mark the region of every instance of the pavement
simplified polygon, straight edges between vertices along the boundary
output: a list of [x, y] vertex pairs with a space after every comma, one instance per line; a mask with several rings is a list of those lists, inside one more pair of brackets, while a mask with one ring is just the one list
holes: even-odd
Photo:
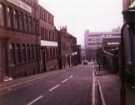
[[11, 81], [0, 84], [0, 93], [0, 105], [93, 105], [91, 104], [92, 94], [92, 70], [90, 65], [80, 65], [75, 67], [74, 67], [63, 70], [60, 70], [37, 75], [35, 76], [27, 77], [16, 80]]
[[126, 85], [126, 97], [127, 101], [126, 99], [127, 105], [135, 105], [135, 86], [127, 84]]
[[99, 83], [97, 83], [98, 85], [100, 97], [102, 105], [120, 105], [120, 91], [121, 83], [120, 78], [118, 74], [113, 74], [109, 72], [108, 71], [103, 69], [103, 67], [99, 72], [98, 69], [98, 65], [97, 68], [95, 75], [96, 73], [96, 81]]

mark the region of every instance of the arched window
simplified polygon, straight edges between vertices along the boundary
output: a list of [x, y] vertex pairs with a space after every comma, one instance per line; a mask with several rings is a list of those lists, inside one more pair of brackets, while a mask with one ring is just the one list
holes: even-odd
[[4, 7], [1, 3], [0, 6], [0, 26], [4, 26]]
[[17, 58], [19, 65], [22, 61], [21, 50], [21, 48], [20, 43], [19, 45], [18, 43], [16, 47], [17, 53]]
[[28, 32], [31, 33], [32, 31], [32, 22], [30, 21], [32, 21], [30, 16], [26, 17], [28, 18]]
[[30, 57], [31, 59], [30, 54], [30, 45], [27, 45], [27, 58], [30, 63]]
[[27, 59], [26, 58], [26, 48], [25, 44], [23, 44], [22, 49], [22, 59], [26, 64]]
[[9, 65], [15, 65], [16, 64], [15, 51], [15, 45], [13, 44], [9, 44], [9, 54], [8, 61]]
[[11, 25], [11, 8], [7, 7], [6, 10], [6, 19], [7, 27], [9, 28], [13, 27]]
[[18, 25], [19, 31], [23, 31], [23, 21], [24, 23], [23, 17], [23, 13], [18, 12]]
[[13, 27], [14, 29], [18, 29], [18, 12], [15, 10], [13, 10]]
[[24, 15], [24, 28], [26, 33], [28, 33], [29, 29], [28, 22], [28, 16], [26, 15]]

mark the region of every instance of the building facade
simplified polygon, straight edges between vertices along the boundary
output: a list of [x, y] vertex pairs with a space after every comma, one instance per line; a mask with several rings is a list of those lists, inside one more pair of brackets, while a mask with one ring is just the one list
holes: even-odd
[[43, 7], [39, 6], [39, 30], [41, 41], [40, 40], [41, 50], [40, 54], [41, 56], [40, 66], [41, 71], [46, 71], [53, 70], [58, 68], [58, 58], [57, 60], [58, 56], [58, 35], [56, 29], [54, 25], [54, 16], [45, 9]]
[[120, 37], [120, 32], [92, 32], [86, 31], [84, 37], [85, 35], [85, 45], [86, 55], [86, 59], [90, 61], [92, 59], [96, 59], [96, 53], [97, 49], [103, 48], [102, 47], [103, 39], [106, 38]]
[[66, 67], [70, 67], [77, 64], [80, 64], [81, 60], [80, 62], [81, 58], [81, 53], [80, 55], [81, 51], [80, 53], [81, 49], [79, 45], [78, 47], [77, 44], [76, 38], [69, 33], [68, 34], [67, 29], [68, 28], [65, 27], [61, 28], [58, 32], [59, 36], [58, 41], [59, 39], [59, 45], [58, 43], [59, 47], [59, 52], [58, 50], [59, 56], [58, 55], [59, 63], [59, 68], [61, 69]]
[[[67, 65], [71, 66], [79, 63], [81, 59], [79, 58], [80, 56], [80, 46], [77, 46], [76, 39], [76, 38], [71, 35], [66, 31], [61, 30], [57, 30], [54, 24], [54, 16], [48, 11], [44, 8], [38, 4], [38, 0], [0, 0], [0, 81], [4, 81], [6, 79], [10, 78], [12, 79], [36, 74], [48, 71], [57, 69]], [[75, 59], [78, 58], [77, 62], [73, 59]]]
[[1, 0], [0, 3], [0, 76], [2, 81], [5, 76], [12, 77], [14, 77], [15, 78], [28, 75], [35, 74], [39, 65], [39, 37], [38, 28], [39, 30], [38, 19], [37, 11], [38, 5], [38, 1], [36, 0]]

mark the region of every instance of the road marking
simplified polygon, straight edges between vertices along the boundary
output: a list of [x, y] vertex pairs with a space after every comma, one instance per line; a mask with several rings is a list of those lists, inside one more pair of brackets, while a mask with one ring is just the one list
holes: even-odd
[[16, 84], [10, 85], [12, 86], [7, 87], [7, 89], [18, 87], [22, 85], [27, 85], [25, 84], [31, 83], [36, 80], [39, 80], [45, 77], [41, 77], [39, 78], [33, 79], [25, 81], [26, 82], [21, 82]]
[[95, 73], [94, 64], [92, 67], [93, 71], [92, 69], [92, 105], [95, 105]]
[[102, 103], [102, 105], [106, 105], [105, 99], [103, 93], [101, 85], [99, 80], [98, 79], [98, 83], [100, 95]]
[[72, 74], [69, 78], [69, 79], [73, 78], [73, 76]]
[[44, 97], [41, 95], [40, 96], [34, 99], [34, 100], [27, 104], [27, 105], [31, 105], [37, 102], [38, 101]]
[[61, 82], [64, 83], [68, 81], [69, 79], [68, 78], [64, 80]]
[[61, 86], [62, 85], [58, 84], [57, 85], [53, 87], [50, 89], [49, 88], [49, 92], [51, 92]]

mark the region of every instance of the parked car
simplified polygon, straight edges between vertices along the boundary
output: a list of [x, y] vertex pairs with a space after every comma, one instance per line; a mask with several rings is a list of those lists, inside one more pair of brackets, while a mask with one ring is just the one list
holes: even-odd
[[85, 59], [83, 62], [84, 65], [87, 65], [88, 63], [87, 59], [86, 61]]

